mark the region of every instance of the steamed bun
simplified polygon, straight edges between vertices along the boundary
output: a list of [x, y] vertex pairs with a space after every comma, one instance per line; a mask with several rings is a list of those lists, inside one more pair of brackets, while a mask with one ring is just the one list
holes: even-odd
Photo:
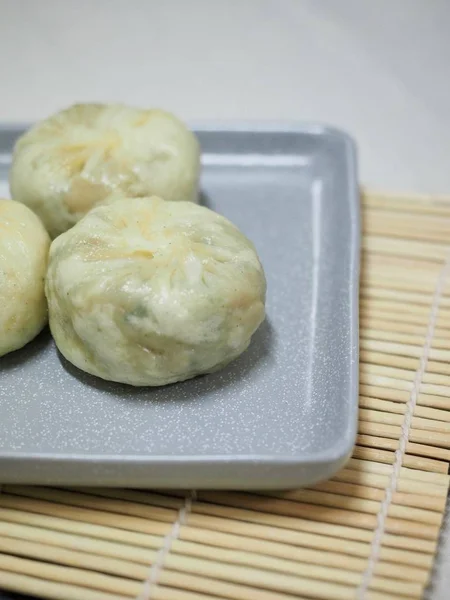
[[73, 228], [52, 242], [46, 286], [51, 330], [57, 346], [65, 358], [84, 371], [105, 379], [141, 386], [156, 386], [184, 380], [219, 369], [240, 355], [248, 346], [252, 335], [264, 319], [265, 285], [264, 272], [252, 243], [227, 219], [206, 208], [187, 202], [166, 202], [157, 198], [119, 199], [93, 210]]
[[44, 292], [44, 283], [50, 239], [38, 217], [24, 205], [10, 200], [0, 199], [0, 356], [22, 347], [34, 338], [47, 323], [47, 305]]
[[70, 228], [92, 208], [98, 204], [114, 190], [119, 190], [130, 196], [160, 195], [166, 200], [182, 200], [197, 201], [197, 189], [199, 173], [199, 147], [196, 137], [175, 116], [161, 110], [146, 110], [119, 105], [79, 104], [66, 109], [35, 125], [19, 139], [15, 147], [10, 175], [11, 196], [30, 207], [41, 219], [53, 238]]

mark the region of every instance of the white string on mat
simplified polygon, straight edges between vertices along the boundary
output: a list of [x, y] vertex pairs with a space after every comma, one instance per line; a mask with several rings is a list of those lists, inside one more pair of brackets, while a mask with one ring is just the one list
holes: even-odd
[[445, 283], [450, 273], [450, 254], [449, 254], [438, 276], [431, 306], [427, 332], [419, 365], [416, 372], [410, 396], [407, 403], [401, 430], [401, 435], [398, 448], [395, 453], [395, 458], [392, 471], [386, 493], [377, 516], [377, 525], [371, 545], [371, 549], [366, 569], [363, 574], [361, 583], [357, 591], [357, 600], [365, 600], [374, 572], [380, 556], [382, 541], [385, 531], [388, 512], [392, 502], [393, 496], [396, 491], [410, 432], [413, 417], [423, 377], [425, 373], [434, 336], [440, 303], [444, 290]]
[[163, 570], [166, 558], [170, 552], [173, 543], [179, 536], [181, 526], [185, 524], [187, 518], [191, 511], [193, 502], [197, 499], [196, 491], [192, 490], [186, 494], [183, 504], [179, 510], [176, 519], [169, 532], [164, 538], [162, 547], [158, 551], [155, 559], [149, 571], [148, 578], [144, 581], [142, 589], [136, 600], [152, 600], [153, 591], [158, 584], [161, 571]]

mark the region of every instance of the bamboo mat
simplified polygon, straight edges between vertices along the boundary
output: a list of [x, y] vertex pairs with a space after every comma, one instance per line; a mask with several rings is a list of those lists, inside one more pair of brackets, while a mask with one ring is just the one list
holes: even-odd
[[308, 489], [287, 492], [249, 493], [204, 491], [196, 493], [85, 489], [56, 489], [32, 487], [4, 486], [0, 498], [0, 588], [64, 600], [112, 600], [136, 598], [158, 600], [288, 600], [312, 598], [328, 600], [420, 599], [430, 577], [444, 511], [449, 481], [450, 434], [450, 198], [395, 197], [366, 193], [363, 198], [363, 265], [361, 281], [361, 343], [359, 435], [352, 459], [333, 479]]

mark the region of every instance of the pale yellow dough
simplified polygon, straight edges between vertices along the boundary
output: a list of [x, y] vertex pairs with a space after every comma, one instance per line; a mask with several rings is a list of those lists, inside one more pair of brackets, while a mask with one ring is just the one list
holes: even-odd
[[197, 201], [199, 169], [199, 146], [195, 135], [172, 114], [157, 109], [145, 110], [121, 105], [79, 104], [66, 109], [35, 125], [19, 139], [15, 147], [10, 175], [11, 196], [30, 207], [42, 220], [52, 238], [69, 229], [93, 207], [97, 205], [113, 191], [118, 190], [129, 196], [145, 196], [156, 194], [167, 200], [180, 200]]
[[24, 205], [10, 200], [0, 199], [0, 356], [22, 347], [30, 341], [40, 332], [47, 322], [47, 305], [44, 292], [44, 284], [50, 239], [41, 222], [35, 214]]
[[248, 346], [252, 335], [263, 320], [266, 286], [264, 272], [252, 243], [227, 219], [206, 208], [187, 202], [168, 202], [153, 198], [119, 199], [93, 210], [73, 228], [52, 242], [46, 286], [52, 334], [61, 353], [80, 369], [105, 379], [141, 386], [156, 386], [183, 380], [221, 368], [241, 354]]

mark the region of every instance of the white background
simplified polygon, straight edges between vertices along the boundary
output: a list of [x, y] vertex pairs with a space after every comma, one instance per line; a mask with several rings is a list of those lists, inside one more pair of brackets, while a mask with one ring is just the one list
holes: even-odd
[[40, 118], [75, 101], [118, 101], [169, 108], [185, 119], [293, 119], [325, 121], [349, 130], [359, 143], [362, 182], [384, 189], [450, 193], [450, 0], [0, 0], [0, 121], [19, 121]]

